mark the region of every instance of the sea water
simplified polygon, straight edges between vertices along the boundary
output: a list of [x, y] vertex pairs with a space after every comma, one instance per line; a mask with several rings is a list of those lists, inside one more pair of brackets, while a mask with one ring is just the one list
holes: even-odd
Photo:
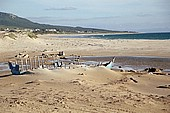
[[[72, 35], [64, 36], [58, 36], [56, 37], [62, 38], [90, 38], [105, 39], [141, 39], [156, 40], [170, 40], [170, 32], [165, 32], [167, 33], [143, 33], [127, 34], [98, 34], [92, 35], [94, 34], [82, 35], [78, 35], [70, 36]], [[55, 37], [57, 36], [53, 36]]]
[[170, 38], [170, 33], [138, 33], [136, 34], [116, 34], [102, 35], [96, 35], [88, 36], [89, 38], [92, 37], [90, 38], [95, 38], [110, 39], [142, 39], [157, 40], [169, 40]]

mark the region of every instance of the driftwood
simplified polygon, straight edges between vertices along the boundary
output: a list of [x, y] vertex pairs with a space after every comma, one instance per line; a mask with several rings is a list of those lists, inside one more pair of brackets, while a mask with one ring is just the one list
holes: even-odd
[[136, 83], [138, 83], [138, 81], [132, 78], [129, 79]]
[[158, 88], [165, 88], [170, 89], [170, 85], [162, 85], [160, 86], [156, 87]]

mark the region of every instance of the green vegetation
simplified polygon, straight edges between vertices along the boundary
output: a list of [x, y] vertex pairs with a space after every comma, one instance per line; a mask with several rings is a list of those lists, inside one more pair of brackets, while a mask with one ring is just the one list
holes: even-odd
[[13, 33], [8, 33], [10, 34], [6, 34], [2, 37], [5, 38], [3, 37], [8, 37], [12, 39], [16, 40], [17, 36]]
[[35, 39], [39, 37], [35, 34], [31, 32], [27, 32], [29, 33], [27, 34], [30, 38]]

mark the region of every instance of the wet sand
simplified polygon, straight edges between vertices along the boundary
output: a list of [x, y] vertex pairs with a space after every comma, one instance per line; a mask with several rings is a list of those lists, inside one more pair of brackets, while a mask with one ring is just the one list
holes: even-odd
[[170, 70], [170, 58], [156, 57], [149, 57], [145, 56], [147, 57], [141, 56], [89, 56], [85, 57], [79, 58], [86, 61], [92, 61], [103, 62], [107, 62], [112, 61], [113, 57], [117, 58], [115, 60], [115, 65], [124, 66], [126, 66], [132, 68], [136, 70], [140, 70], [151, 67], [160, 68], [166, 70]]

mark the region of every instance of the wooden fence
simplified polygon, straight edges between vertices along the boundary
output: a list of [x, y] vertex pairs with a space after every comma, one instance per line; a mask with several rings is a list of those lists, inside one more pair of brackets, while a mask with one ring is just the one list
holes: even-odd
[[49, 67], [53, 68], [52, 67], [54, 68], [54, 63], [58, 61], [57, 60], [60, 58], [53, 56], [49, 57], [39, 56], [35, 56], [31, 58], [18, 58], [11, 62], [15, 65], [19, 65], [19, 67], [20, 71], [24, 71], [31, 70], [39, 68], [51, 68]]
[[43, 68], [52, 69], [64, 67], [67, 68], [70, 63], [79, 64], [79, 57], [73, 57], [72, 60], [60, 59], [60, 57], [53, 55], [54, 56], [50, 56], [46, 57], [48, 56], [38, 55], [40, 56], [35, 56], [31, 58], [18, 58], [13, 61], [12, 62], [13, 65], [19, 65], [19, 68], [20, 72], [28, 71], [29, 70], [33, 70], [39, 68]]

